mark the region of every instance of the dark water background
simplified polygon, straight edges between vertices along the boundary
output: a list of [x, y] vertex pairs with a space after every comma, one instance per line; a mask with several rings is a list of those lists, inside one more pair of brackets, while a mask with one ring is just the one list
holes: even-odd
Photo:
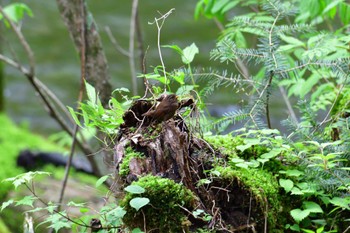
[[[30, 0], [32, 1], [22, 1], [32, 9], [34, 17], [25, 19], [22, 26], [22, 30], [33, 50], [35, 55], [37, 77], [49, 87], [62, 101], [66, 106], [75, 106], [79, 88], [80, 70], [79, 59], [65, 26], [60, 17], [55, 0]], [[175, 11], [167, 19], [162, 29], [161, 36], [161, 43], [166, 46], [175, 44], [183, 48], [194, 42], [200, 50], [193, 63], [193, 67], [215, 67], [219, 69], [233, 69], [233, 64], [225, 65], [210, 60], [209, 52], [214, 48], [219, 32], [213, 21], [205, 19], [194, 20], [193, 14], [196, 0], [166, 1], [142, 0], [140, 3], [140, 14], [141, 26], [144, 38], [144, 46], [149, 48], [147, 54], [147, 62], [148, 72], [152, 71], [153, 67], [161, 64], [157, 50], [157, 29], [155, 25], [149, 25], [155, 18], [160, 16], [159, 12], [164, 13], [175, 7]], [[115, 50], [104, 29], [107, 25], [121, 46], [128, 50], [129, 38], [129, 24], [131, 8], [131, 0], [88, 0], [88, 5], [98, 25], [109, 64], [110, 77], [114, 88], [126, 87], [131, 90], [130, 72], [128, 58]], [[32, 131], [48, 135], [60, 130], [59, 126], [48, 115], [39, 99], [25, 77], [19, 72], [6, 65], [5, 74], [6, 85], [5, 96], [7, 104], [5, 109], [16, 122], [27, 124]], [[220, 114], [235, 107], [242, 97], [230, 88], [219, 90], [206, 101], [218, 109]], [[8, 28], [5, 32], [5, 54], [10, 55], [13, 49], [17, 55], [17, 59], [26, 62], [25, 55], [17, 40]], [[182, 66], [180, 57], [174, 52], [169, 49], [163, 49], [163, 58], [168, 71]], [[287, 117], [285, 110], [281, 110], [283, 104], [277, 95], [277, 102], [272, 102], [272, 109], [275, 122]], [[4, 5], [12, 1], [3, 1]]]

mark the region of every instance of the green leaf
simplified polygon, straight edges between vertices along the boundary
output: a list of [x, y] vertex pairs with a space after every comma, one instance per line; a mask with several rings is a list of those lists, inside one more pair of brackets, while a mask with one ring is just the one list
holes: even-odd
[[88, 98], [91, 102], [91, 103], [95, 105], [96, 103], [97, 105], [97, 95], [94, 87], [91, 85], [86, 81], [85, 80], [85, 85], [86, 91]]
[[123, 189], [126, 191], [130, 193], [136, 194], [140, 194], [145, 192], [145, 189], [143, 187], [136, 185], [130, 185], [125, 188]]
[[190, 93], [190, 91], [191, 91], [196, 87], [193, 85], [184, 85], [180, 87], [179, 87], [177, 91], [176, 90], [176, 95], [180, 96], [183, 95]]
[[335, 197], [331, 199], [330, 202], [331, 203], [336, 206], [340, 207], [344, 209], [350, 210], [349, 204], [350, 206], [350, 200], [348, 199], [337, 197]]
[[321, 207], [317, 203], [309, 201], [305, 201], [304, 200], [303, 205], [305, 209], [306, 211], [306, 209], [311, 213], [323, 213], [323, 211]]
[[51, 173], [38, 171], [34, 172], [31, 171], [26, 173], [20, 174], [15, 177], [8, 178], [2, 181], [3, 182], [12, 182], [12, 183], [15, 187], [16, 188], [21, 185], [25, 183], [27, 183], [31, 181], [36, 177], [34, 176], [41, 175], [51, 175], [49, 174]]
[[103, 176], [97, 180], [95, 186], [96, 188], [103, 184], [109, 177], [109, 175], [104, 175], [106, 176]]
[[14, 202], [11, 198], [9, 201], [5, 202], [2, 203], [0, 212], [4, 211], [3, 210]]
[[300, 222], [308, 216], [309, 216], [310, 212], [309, 210], [293, 209], [290, 213], [294, 220], [299, 223]]
[[182, 56], [183, 56], [183, 51], [179, 46], [175, 45], [164, 45], [161, 47], [170, 48], [174, 50]]
[[17, 200], [15, 206], [24, 205], [25, 205], [29, 206], [34, 207], [33, 204], [34, 201], [38, 199], [37, 198], [33, 196], [25, 196], [24, 198], [18, 201]]
[[193, 61], [194, 57], [197, 53], [199, 53], [198, 47], [194, 44], [196, 43], [192, 43], [191, 45], [187, 47], [183, 50], [182, 61], [185, 64], [189, 64]]
[[280, 38], [284, 41], [291, 45], [298, 46], [303, 46], [301, 47], [305, 46], [305, 43], [299, 40], [294, 37], [287, 36], [282, 34], [280, 34]]
[[270, 159], [275, 157], [280, 154], [283, 149], [281, 148], [273, 148], [272, 150], [268, 152], [261, 155], [260, 157], [264, 159]]
[[288, 179], [280, 179], [279, 182], [280, 186], [284, 188], [285, 192], [287, 193], [292, 190], [292, 189], [294, 186], [294, 184], [292, 180]]
[[231, 0], [219, 0], [215, 1], [215, 3], [212, 8], [211, 11], [212, 14], [218, 13], [223, 7], [224, 9], [224, 6], [228, 4]]
[[299, 189], [300, 188], [294, 187], [293, 187], [291, 191], [291, 194], [294, 195], [304, 195], [304, 192]]
[[[32, 18], [33, 14], [31, 10], [26, 4], [20, 3], [12, 3], [14, 4], [7, 5], [7, 6], [3, 8], [4, 13], [8, 16], [9, 19], [15, 23], [17, 23], [21, 20], [23, 19], [25, 13]], [[3, 15], [1, 13], [0, 16], [0, 20], [3, 19]]]
[[145, 233], [139, 228], [134, 228], [132, 231], [132, 233]]
[[73, 108], [72, 108], [68, 106], [69, 107], [67, 107], [74, 121], [77, 125], [81, 127], [81, 125], [80, 121], [79, 121], [77, 116]]
[[67, 206], [78, 207], [85, 207], [86, 205], [86, 203], [76, 203], [73, 201], [71, 201], [67, 203]]
[[333, 8], [335, 7], [340, 3], [344, 1], [345, 0], [332, 0], [331, 2], [330, 0], [330, 5], [329, 3], [323, 11], [322, 14], [325, 14]]
[[183, 85], [185, 84], [184, 79], [185, 81], [185, 73], [181, 71], [177, 72], [173, 75], [172, 76], [173, 79], [180, 84]]
[[286, 173], [287, 176], [298, 177], [305, 174], [304, 173], [304, 172], [298, 170], [292, 169], [294, 170], [287, 170]]
[[147, 198], [139, 197], [135, 197], [137, 198], [134, 198], [129, 202], [130, 206], [134, 208], [138, 211], [141, 208], [149, 203], [151, 201]]

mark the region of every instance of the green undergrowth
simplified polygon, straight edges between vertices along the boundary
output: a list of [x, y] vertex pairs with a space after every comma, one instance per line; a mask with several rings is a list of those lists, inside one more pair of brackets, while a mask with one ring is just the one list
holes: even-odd
[[[14, 177], [26, 171], [15, 164], [20, 151], [27, 149], [35, 151], [60, 152], [64, 153], [65, 151], [62, 147], [58, 146], [39, 135], [34, 134], [27, 129], [20, 127], [15, 124], [4, 114], [0, 114], [0, 123], [1, 127], [0, 134], [0, 162], [2, 165], [2, 169], [0, 170], [0, 198], [1, 202], [6, 201], [7, 196], [14, 187], [10, 182], [1, 182], [3, 180], [10, 177]], [[5, 209], [1, 214], [1, 218], [13, 232], [20, 232], [19, 226], [20, 228], [22, 226], [23, 218], [23, 214], [19, 215], [16, 210], [10, 209]], [[71, 168], [70, 177], [72, 177], [80, 183], [91, 186], [94, 186], [98, 178], [78, 172]], [[39, 169], [52, 173], [51, 179], [62, 180], [65, 168], [63, 167], [57, 167], [53, 165], [47, 165]], [[107, 192], [107, 188], [100, 186], [101, 192]], [[44, 179], [44, 177], [38, 177], [35, 182], [39, 182]], [[1, 223], [0, 226], [0, 232], [8, 232], [1, 229]], [[22, 188], [19, 188], [17, 193], [21, 193]]]
[[[157, 229], [157, 232], [182, 232], [183, 225], [186, 221], [186, 216], [180, 206], [181, 206], [189, 210], [193, 209], [195, 200], [193, 193], [180, 184], [176, 183], [172, 180], [149, 175], [139, 179], [139, 180], [132, 183], [132, 185], [137, 185], [144, 188], [145, 192], [141, 194], [137, 194], [127, 193], [123, 200], [119, 203], [126, 209], [126, 214], [123, 219], [127, 226], [131, 226], [131, 229], [135, 227], [143, 228], [143, 226], [147, 226], [148, 229]], [[136, 197], [148, 198], [151, 203], [141, 208], [142, 212], [136, 210], [130, 206], [129, 202]], [[144, 218], [146, 222], [144, 225]]]
[[[5, 114], [0, 114], [0, 123], [1, 127], [0, 134], [0, 164], [2, 164], [2, 168], [0, 171], [0, 180], [15, 176], [26, 171], [16, 166], [16, 160], [21, 150], [29, 149], [32, 150], [41, 150], [59, 152], [63, 152], [62, 148], [57, 146], [38, 135], [33, 134], [27, 129], [19, 127], [12, 122]], [[1, 183], [0, 196], [0, 200], [3, 200], [10, 189], [12, 189], [13, 185], [9, 183]]]

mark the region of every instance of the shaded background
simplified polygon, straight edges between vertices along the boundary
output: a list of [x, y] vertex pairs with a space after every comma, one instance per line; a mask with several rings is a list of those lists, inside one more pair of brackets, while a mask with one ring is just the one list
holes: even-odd
[[[30, 0], [32, 1], [21, 1], [26, 4], [33, 10], [34, 18], [26, 17], [22, 26], [22, 30], [33, 50], [35, 55], [37, 77], [49, 87], [61, 100], [66, 106], [75, 106], [79, 90], [80, 68], [79, 59], [64, 23], [61, 19], [55, 1]], [[147, 72], [151, 72], [154, 66], [161, 65], [157, 49], [157, 27], [148, 23], [153, 22], [155, 18], [175, 7], [175, 11], [166, 20], [161, 32], [161, 45], [171, 45], [175, 44], [183, 48], [194, 42], [200, 50], [193, 61], [193, 67], [212, 67], [220, 69], [233, 69], [233, 64], [221, 64], [210, 60], [209, 52], [215, 47], [215, 43], [220, 33], [213, 21], [202, 18], [195, 21], [193, 14], [196, 1], [165, 1], [143, 0], [139, 2], [139, 15], [144, 41], [144, 47], [148, 49], [146, 56]], [[129, 30], [131, 7], [131, 1], [103, 0], [105, 1], [89, 0], [88, 4], [99, 28], [108, 61], [111, 80], [113, 88], [127, 87], [131, 90], [130, 72], [128, 59], [114, 48], [105, 31], [105, 26], [109, 26], [114, 36], [122, 47], [127, 50], [129, 43]], [[9, 66], [5, 66], [5, 77], [6, 87], [5, 92], [6, 110], [16, 122], [27, 124], [32, 131], [47, 135], [56, 132], [60, 129], [56, 122], [49, 117], [32, 88], [22, 74]], [[235, 108], [241, 97], [230, 88], [219, 91], [207, 100], [208, 105], [215, 106], [217, 115]], [[5, 54], [10, 54], [12, 49], [17, 55], [19, 60], [23, 61], [24, 53], [17, 40], [9, 29], [5, 29], [5, 41], [4, 46]], [[162, 48], [164, 62], [168, 71], [182, 66], [180, 56], [170, 49]], [[279, 111], [283, 103], [275, 103], [273, 96], [271, 104], [275, 123], [287, 117], [286, 111]], [[139, 94], [143, 94], [142, 85], [139, 85]], [[3, 1], [4, 6], [12, 1]]]

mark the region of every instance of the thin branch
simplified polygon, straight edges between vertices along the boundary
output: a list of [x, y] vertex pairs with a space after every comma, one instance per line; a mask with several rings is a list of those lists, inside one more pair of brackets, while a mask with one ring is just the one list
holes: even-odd
[[282, 96], [289, 112], [289, 114], [294, 122], [297, 123], [298, 123], [298, 120], [292, 106], [288, 97], [287, 96], [285, 89], [281, 86], [279, 86], [279, 89]]
[[[152, 24], [156, 23], [157, 29], [157, 43], [158, 51], [160, 59], [162, 65], [165, 82], [164, 87], [164, 92], [166, 92], [166, 87], [167, 79], [165, 65], [162, 56], [160, 41], [161, 30], [163, 25], [164, 25], [165, 20], [175, 9], [173, 8], [166, 13], [160, 17], [159, 18], [155, 18], [155, 21], [148, 24]], [[160, 25], [159, 22], [159, 21], [161, 21]]]
[[134, 49], [135, 43], [135, 37], [136, 23], [138, 4], [138, 0], [133, 0], [132, 4], [132, 8], [130, 24], [129, 41], [129, 63], [131, 76], [132, 84], [132, 91], [133, 95], [136, 95], [137, 93], [138, 88], [137, 81], [135, 63], [135, 53]]
[[[86, 55], [86, 39], [85, 35], [86, 19], [84, 8], [84, 0], [80, 0], [81, 12], [81, 18], [83, 19], [81, 22], [80, 28], [81, 32], [81, 54], [80, 52], [81, 58], [81, 81], [80, 79], [81, 84], [77, 104], [78, 102], [78, 109], [83, 97], [83, 94], [84, 84], [86, 69], [85, 71]], [[57, 210], [60, 211], [61, 204], [62, 204], [65, 191], [69, 175], [69, 173], [73, 158], [76, 144], [77, 144], [77, 140], [78, 126], [79, 125], [75, 124], [74, 129], [73, 135], [73, 139], [70, 151], [68, 160], [65, 168], [65, 172], [63, 180], [59, 198], [58, 202], [59, 204]]]
[[25, 50], [28, 57], [30, 67], [29, 70], [29, 71], [32, 77], [33, 76], [35, 75], [35, 63], [34, 54], [26, 40], [23, 35], [20, 31], [16, 24], [9, 18], [3, 10], [3, 9], [0, 5], [0, 12], [7, 21], [8, 21], [19, 40], [24, 49]]
[[112, 44], [116, 50], [117, 51], [124, 55], [124, 56], [128, 57], [130, 56], [129, 52], [122, 48], [113, 35], [109, 27], [107, 26], [106, 25], [105, 30]]

